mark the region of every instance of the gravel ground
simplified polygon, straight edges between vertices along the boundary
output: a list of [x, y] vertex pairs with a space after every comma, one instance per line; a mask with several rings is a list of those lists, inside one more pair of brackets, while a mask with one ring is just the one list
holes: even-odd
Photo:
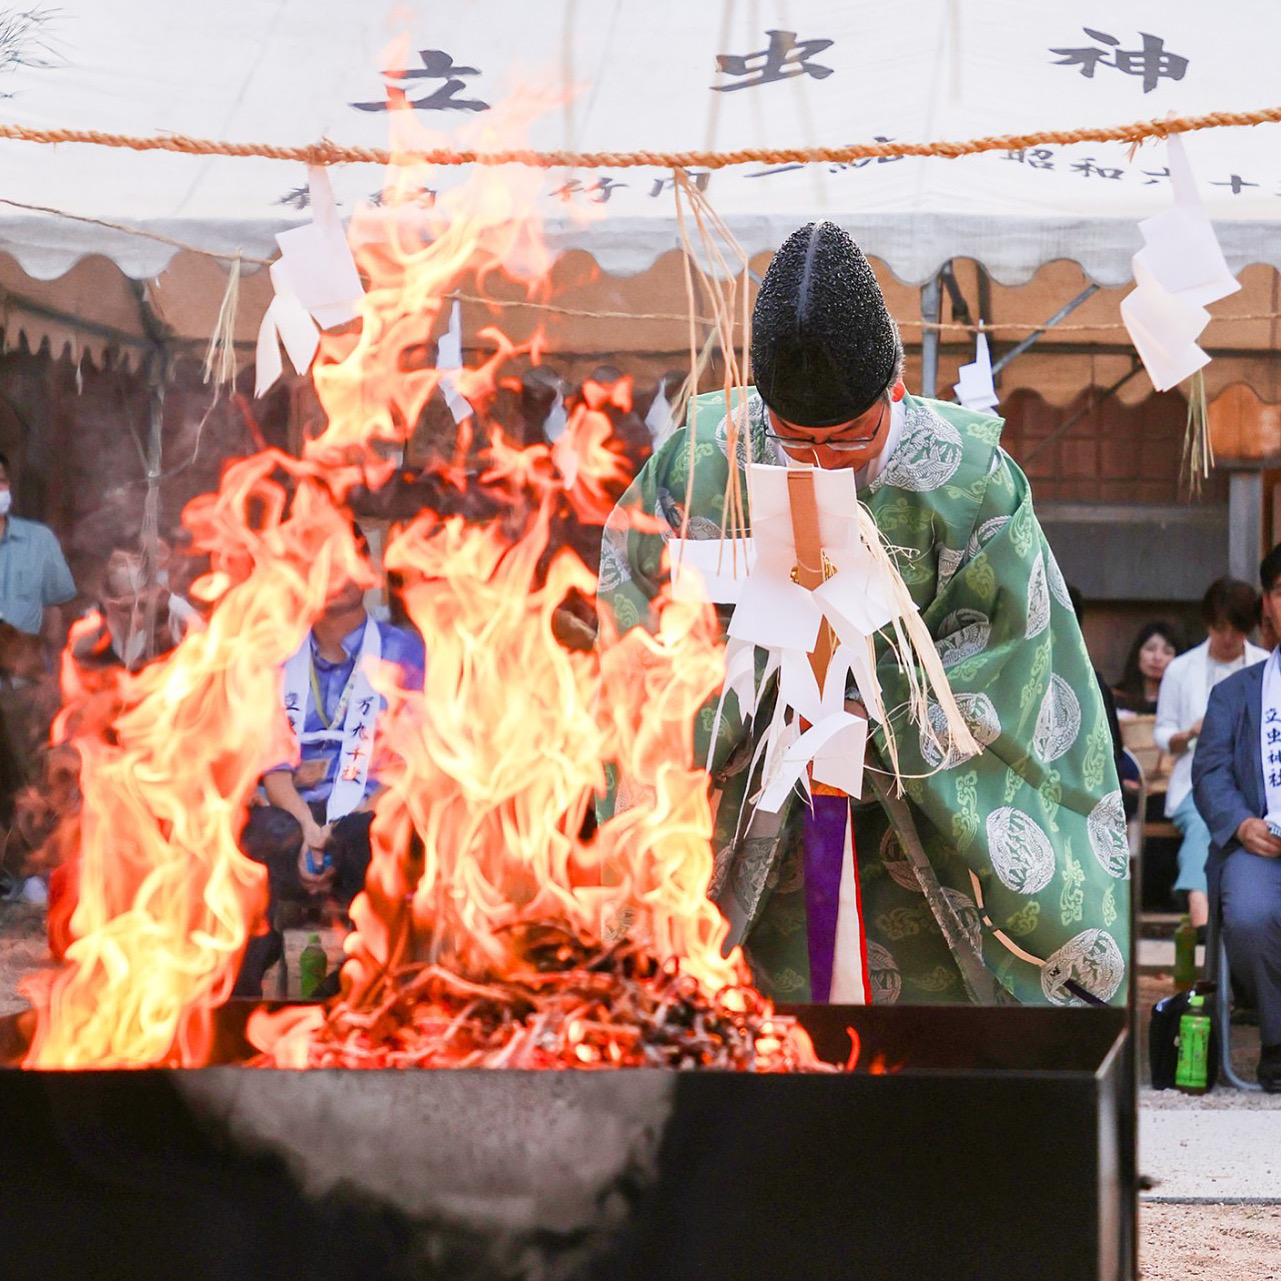
[[51, 963], [44, 932], [45, 908], [21, 902], [0, 901], [0, 1017], [28, 1007], [29, 1003], [18, 990], [22, 980]]
[[[1146, 1199], [1140, 1210], [1140, 1275], [1148, 1281], [1184, 1281], [1189, 1278], [1209, 1278], [1215, 1281], [1281, 1281], [1281, 1191], [1278, 1187], [1276, 1204], [1241, 1204], [1171, 1203]], [[21, 980], [50, 963], [44, 940], [44, 910], [24, 903], [0, 902], [0, 1016], [27, 1007], [19, 988]], [[1195, 1108], [1199, 1110], [1244, 1109], [1272, 1110], [1281, 1108], [1281, 1095], [1246, 1094], [1221, 1087], [1195, 1102], [1176, 1091], [1155, 1091], [1145, 1087], [1139, 1092], [1142, 1109]], [[1168, 974], [1140, 976], [1140, 1042], [1146, 1080], [1146, 1019], [1154, 1003], [1174, 990]], [[1257, 1028], [1235, 1025], [1232, 1034], [1233, 1061], [1240, 1074], [1253, 1081], [1258, 1050]], [[307, 939], [305, 931], [289, 931], [286, 944], [291, 994], [296, 994], [298, 956]], [[320, 931], [332, 965], [341, 961], [341, 936], [336, 930]], [[267, 994], [277, 995], [275, 975], [268, 975]]]
[[1143, 1204], [1140, 1215], [1140, 1275], [1147, 1281], [1187, 1281], [1194, 1278], [1205, 1278], [1209, 1281], [1281, 1281], [1281, 1205], [1215, 1205]]

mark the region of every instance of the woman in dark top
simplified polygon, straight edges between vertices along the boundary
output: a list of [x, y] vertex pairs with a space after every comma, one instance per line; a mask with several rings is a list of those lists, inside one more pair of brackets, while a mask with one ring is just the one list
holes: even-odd
[[1147, 624], [1139, 631], [1128, 655], [1121, 680], [1114, 690], [1117, 709], [1141, 715], [1155, 713], [1161, 678], [1170, 661], [1183, 650], [1178, 635], [1171, 625], [1163, 621], [1155, 621]]

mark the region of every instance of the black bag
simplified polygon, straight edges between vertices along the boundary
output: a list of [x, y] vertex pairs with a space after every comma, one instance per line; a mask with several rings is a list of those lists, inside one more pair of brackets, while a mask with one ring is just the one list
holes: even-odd
[[[1178, 1041], [1180, 1018], [1189, 1007], [1190, 992], [1184, 991], [1163, 999], [1153, 1007], [1149, 1025], [1149, 1062], [1152, 1088], [1160, 1090], [1174, 1088], [1178, 1061]], [[1219, 1060], [1217, 1027], [1212, 1022], [1207, 1069], [1207, 1088], [1213, 1088], [1217, 1081]], [[1206, 994], [1207, 1006], [1212, 1002], [1214, 996]]]

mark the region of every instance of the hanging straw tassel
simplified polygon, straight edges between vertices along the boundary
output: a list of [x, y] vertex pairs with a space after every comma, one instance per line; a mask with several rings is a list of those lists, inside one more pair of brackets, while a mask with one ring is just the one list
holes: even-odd
[[[983, 751], [961, 713], [933, 639], [921, 617], [882, 534], [866, 506], [858, 503], [860, 537], [890, 588], [895, 615], [892, 625], [894, 634], [887, 642], [908, 682], [908, 713], [910, 721], [929, 740], [933, 740], [945, 760], [952, 752], [968, 758]], [[886, 708], [883, 725], [891, 768], [894, 773], [898, 794], [902, 794], [903, 780], [900, 772], [896, 737]], [[937, 734], [928, 714], [931, 690], [944, 716], [945, 736]]]
[[1185, 485], [1190, 498], [1200, 498], [1203, 481], [1209, 478], [1214, 459], [1208, 419], [1208, 410], [1203, 371], [1198, 369], [1188, 380], [1188, 409], [1180, 474], [1181, 484]]
[[228, 281], [206, 355], [203, 374], [205, 383], [214, 382], [216, 388], [233, 385], [238, 371], [235, 347], [235, 335], [240, 289], [240, 255], [239, 250], [230, 268]]
[[[717, 346], [721, 351], [724, 363], [723, 382], [727, 420], [727, 451], [730, 458], [737, 458], [740, 426], [737, 415], [730, 412], [732, 390], [746, 382], [750, 318], [748, 299], [748, 257], [730, 231], [683, 169], [673, 169], [673, 190], [683, 253], [688, 312], [692, 395], [696, 390], [698, 377]], [[725, 530], [740, 530], [746, 527], [740, 471], [731, 465], [720, 525]], [[712, 330], [701, 354], [697, 353], [695, 317], [695, 279], [712, 313]], [[688, 477], [682, 538], [686, 537], [695, 470], [694, 435], [690, 432]], [[704, 258], [714, 270], [708, 271], [701, 265]], [[695, 253], [695, 238], [703, 253]]]

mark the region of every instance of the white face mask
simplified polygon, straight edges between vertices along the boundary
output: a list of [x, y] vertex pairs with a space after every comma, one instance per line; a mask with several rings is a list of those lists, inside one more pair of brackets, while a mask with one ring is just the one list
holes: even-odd
[[7, 516], [10, 510], [12, 499], [12, 495], [10, 490], [6, 488], [0, 491], [0, 517]]

